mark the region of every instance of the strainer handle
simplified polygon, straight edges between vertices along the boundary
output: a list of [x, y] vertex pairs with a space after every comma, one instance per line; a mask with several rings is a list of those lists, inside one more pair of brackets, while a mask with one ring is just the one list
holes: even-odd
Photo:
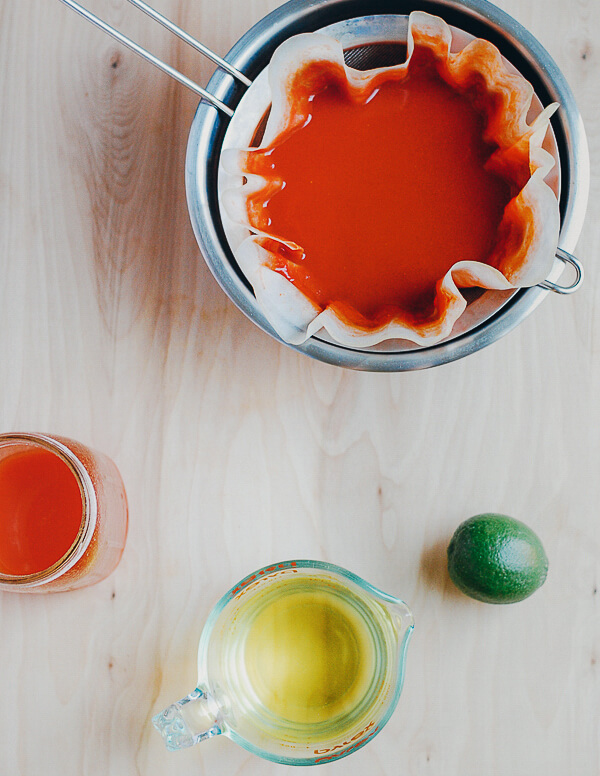
[[583, 282], [584, 274], [583, 266], [578, 259], [568, 252], [561, 248], [557, 248], [556, 257], [566, 264], [570, 264], [574, 268], [576, 275], [575, 279], [571, 285], [567, 286], [560, 285], [547, 280], [537, 284], [542, 288], [564, 295], [573, 293], [580, 287]]
[[[219, 99], [184, 75], [149, 52], [89, 11], [74, 0], [60, 0], [66, 5], [96, 26], [171, 77], [211, 103], [215, 107], [229, 116], [233, 116], [233, 110]], [[198, 51], [209, 58], [219, 66], [248, 87], [252, 83], [247, 77], [223, 59], [188, 34], [161, 14], [153, 9], [141, 0], [128, 0], [134, 5], [175, 34]]]

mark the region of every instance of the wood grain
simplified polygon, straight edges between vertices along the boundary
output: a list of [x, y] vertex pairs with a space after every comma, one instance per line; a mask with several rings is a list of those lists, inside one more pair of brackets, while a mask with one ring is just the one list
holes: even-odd
[[[571, 298], [551, 297], [509, 336], [468, 359], [425, 372], [389, 375], [346, 372], [299, 355], [265, 336], [227, 300], [201, 259], [188, 221], [183, 180], [185, 144], [196, 101], [194, 96], [87, 24], [58, 2], [0, 1], [0, 428], [61, 433], [104, 451], [116, 461], [126, 482], [131, 510], [130, 534], [122, 563], [108, 580], [90, 589], [50, 597], [0, 594], [0, 773], [10, 776], [74, 776], [200, 774], [263, 776], [291, 771], [253, 757], [223, 737], [178, 754], [168, 754], [150, 724], [151, 716], [195, 687], [195, 650], [204, 620], [218, 597], [239, 578], [263, 564], [291, 557], [314, 557], [338, 563], [406, 600], [415, 611], [416, 627], [409, 653], [405, 689], [398, 709], [378, 739], [350, 758], [327, 766], [328, 774], [434, 776], [595, 776], [599, 773], [600, 547], [597, 506], [600, 501], [600, 356], [596, 257], [600, 252], [600, 180], [593, 174], [587, 220], [577, 248], [587, 270], [585, 286]], [[481, 605], [455, 593], [445, 570], [445, 547], [456, 525], [471, 514], [492, 510], [523, 518], [541, 535], [551, 561], [548, 582], [533, 598], [510, 608]], [[586, 126], [594, 171], [600, 150], [599, 3], [595, 0], [501, 0], [500, 5], [531, 31], [553, 55], [573, 89]], [[157, 0], [154, 5], [222, 55], [276, 0]], [[201, 83], [213, 69], [134, 9], [116, 0], [90, 0], [89, 7]]]

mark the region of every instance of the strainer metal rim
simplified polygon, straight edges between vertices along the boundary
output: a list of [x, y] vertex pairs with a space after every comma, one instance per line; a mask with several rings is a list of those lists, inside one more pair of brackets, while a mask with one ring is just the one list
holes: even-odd
[[[227, 120], [208, 104], [200, 102], [189, 135], [186, 162], [186, 187], [191, 221], [198, 243], [209, 268], [229, 298], [260, 328], [282, 344], [326, 363], [362, 370], [387, 372], [408, 371], [427, 368], [460, 359], [491, 344], [512, 330], [528, 316], [550, 292], [546, 289], [535, 287], [518, 291], [501, 310], [478, 327], [453, 339], [429, 347], [400, 352], [383, 352], [347, 348], [314, 336], [301, 345], [290, 345], [279, 338], [259, 309], [249, 285], [236, 270], [221, 227], [216, 196], [216, 185], [219, 151]], [[410, 10], [419, 9], [442, 15], [450, 12], [474, 19], [488, 29], [488, 37], [499, 37], [524, 57], [552, 99], [561, 103], [557, 127], [564, 138], [564, 146], [561, 150], [561, 164], [565, 171], [563, 179], [563, 205], [560, 246], [568, 251], [573, 251], [583, 223], [589, 187], [589, 159], [584, 128], [572, 93], [563, 75], [548, 53], [534, 37], [510, 16], [485, 0], [423, 0], [410, 5]], [[267, 64], [272, 52], [283, 39], [302, 31], [314, 31], [335, 22], [363, 15], [372, 15], [387, 2], [364, 2], [364, 12], [356, 0], [316, 0], [308, 4], [303, 0], [290, 1], [262, 19], [237, 42], [225, 58], [252, 78]], [[234, 108], [244, 92], [230, 76], [218, 69], [210, 80], [208, 90]], [[395, 15], [403, 15], [396, 2]]]

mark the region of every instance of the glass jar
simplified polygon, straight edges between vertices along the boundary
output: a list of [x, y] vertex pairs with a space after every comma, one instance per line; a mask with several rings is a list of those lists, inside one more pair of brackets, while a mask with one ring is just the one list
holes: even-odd
[[0, 591], [40, 593], [65, 591], [90, 585], [100, 581], [110, 574], [118, 564], [125, 545], [128, 522], [127, 499], [122, 479], [116, 466], [107, 456], [71, 439], [34, 433], [0, 433]]

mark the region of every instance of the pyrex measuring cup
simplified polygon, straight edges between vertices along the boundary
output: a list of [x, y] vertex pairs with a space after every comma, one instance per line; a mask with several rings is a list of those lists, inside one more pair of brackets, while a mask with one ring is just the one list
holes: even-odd
[[404, 602], [377, 589], [350, 572], [322, 561], [296, 560], [271, 565], [249, 575], [227, 592], [212, 610], [200, 638], [198, 657], [199, 684], [195, 690], [152, 719], [171, 751], [187, 747], [221, 733], [260, 757], [286, 764], [310, 765], [333, 761], [354, 752], [374, 737], [388, 721], [401, 694], [407, 645], [413, 626], [413, 616]]

